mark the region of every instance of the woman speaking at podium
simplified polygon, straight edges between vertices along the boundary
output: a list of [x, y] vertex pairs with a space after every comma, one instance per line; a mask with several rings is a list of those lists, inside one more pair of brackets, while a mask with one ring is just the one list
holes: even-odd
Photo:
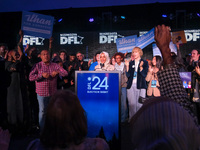
[[110, 58], [108, 53], [104, 51], [100, 53], [100, 64], [99, 62], [97, 66], [95, 66], [95, 71], [113, 71], [114, 70], [114, 66], [110, 64]]

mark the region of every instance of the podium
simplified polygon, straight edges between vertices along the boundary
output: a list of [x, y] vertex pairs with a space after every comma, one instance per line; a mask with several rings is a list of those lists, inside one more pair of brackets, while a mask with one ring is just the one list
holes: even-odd
[[121, 81], [121, 73], [118, 71], [76, 71], [75, 74], [75, 90], [81, 104], [86, 112], [87, 119], [88, 123], [88, 137], [96, 137], [101, 136], [104, 134], [107, 142], [111, 141], [115, 135], [118, 140], [119, 140], [120, 132], [120, 109], [121, 87], [120, 85]]

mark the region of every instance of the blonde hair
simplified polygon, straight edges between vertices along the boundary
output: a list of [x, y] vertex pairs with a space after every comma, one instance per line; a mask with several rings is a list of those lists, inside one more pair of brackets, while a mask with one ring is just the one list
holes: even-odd
[[133, 54], [134, 51], [138, 51], [141, 57], [142, 55], [143, 57], [143, 52], [141, 48], [139, 47], [134, 47], [132, 51]]

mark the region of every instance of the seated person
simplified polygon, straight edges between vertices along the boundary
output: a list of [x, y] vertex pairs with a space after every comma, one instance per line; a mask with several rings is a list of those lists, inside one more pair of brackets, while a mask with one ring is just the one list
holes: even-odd
[[65, 90], [60, 90], [55, 93], [52, 97], [47, 109], [47, 111], [45, 123], [40, 139], [41, 140], [37, 139], [31, 142], [28, 147], [27, 150], [37, 150], [35, 149], [45, 150], [49, 149], [54, 150], [59, 150], [63, 149], [72, 150], [109, 150], [109, 147], [107, 143], [103, 139], [99, 138], [88, 138], [86, 137], [87, 133], [87, 123], [86, 114], [77, 96], [73, 93], [69, 91]]

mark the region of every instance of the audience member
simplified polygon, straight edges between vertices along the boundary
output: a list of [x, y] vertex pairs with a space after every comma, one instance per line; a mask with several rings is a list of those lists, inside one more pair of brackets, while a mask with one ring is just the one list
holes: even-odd
[[143, 105], [139, 111], [135, 114], [130, 123], [131, 141], [132, 143], [131, 148], [135, 150], [174, 150], [195, 150], [199, 149], [200, 145], [199, 140], [200, 142], [200, 131], [194, 122], [194, 121], [190, 114], [177, 103], [169, 98], [165, 97], [155, 97], [149, 99], [143, 103]]
[[62, 49], [64, 50], [60, 50], [59, 52], [59, 56], [61, 59], [63, 64], [63, 68], [67, 70], [68, 60], [68, 56], [66, 50]]
[[146, 96], [146, 92], [147, 86], [145, 78], [146, 78], [148, 70], [148, 62], [145, 60], [141, 58], [143, 54], [142, 48], [136, 47], [132, 49], [132, 54], [134, 58], [134, 61], [130, 61], [128, 65], [127, 63], [126, 70], [127, 71], [126, 74], [128, 79], [127, 86], [127, 94], [129, 109], [129, 122], [132, 117], [139, 109], [139, 108], [143, 105], [138, 102], [139, 98], [140, 97], [145, 98]]
[[120, 71], [121, 75], [121, 85], [120, 83], [121, 87], [121, 121], [122, 123], [126, 121], [128, 118], [128, 113], [127, 98], [127, 88], [126, 90], [128, 78], [126, 76], [126, 67], [124, 61], [124, 54], [120, 52], [119, 52], [115, 54], [114, 57], [116, 61], [115, 66], [115, 70]]
[[0, 43], [0, 61], [5, 60], [7, 59], [8, 49], [7, 45], [4, 43]]
[[65, 70], [57, 64], [55, 63], [50, 62], [50, 55], [48, 51], [49, 50], [42, 50], [41, 53], [41, 59], [42, 61], [38, 63], [33, 67], [31, 73], [30, 71], [29, 80], [31, 81], [35, 81], [36, 86], [36, 90], [39, 107], [39, 124], [41, 129], [43, 128], [44, 124], [45, 115], [46, 111], [46, 108], [49, 102], [51, 96], [56, 92], [57, 88], [57, 75], [66, 76], [68, 75], [67, 71]]
[[81, 52], [77, 52], [76, 55], [76, 57], [80, 65], [80, 69], [83, 70], [89, 70], [89, 66], [90, 66], [92, 60], [87, 61], [89, 62], [84, 61], [84, 56]]
[[97, 52], [95, 55], [95, 59], [96, 61], [91, 64], [89, 68], [89, 71], [94, 71], [95, 70], [95, 66], [99, 65], [97, 64], [100, 63], [100, 52]]
[[0, 77], [0, 94], [1, 98], [0, 103], [0, 126], [7, 126], [7, 106], [6, 102], [7, 94], [7, 89], [9, 85], [9, 80], [8, 76], [9, 77], [8, 73], [5, 69], [5, 62], [6, 62], [8, 49], [6, 44], [5, 43], [1, 43], [0, 46], [0, 72], [1, 70]]
[[7, 89], [7, 112], [9, 128], [10, 132], [19, 134], [24, 133], [29, 126], [30, 122], [30, 112], [27, 91], [24, 68], [23, 53], [21, 48], [23, 36], [23, 33], [20, 29], [19, 35], [20, 33], [20, 40], [16, 49], [11, 50], [8, 54], [8, 59], [5, 64], [6, 69], [9, 73], [10, 83]]
[[69, 55], [69, 61], [67, 66], [68, 72], [68, 78], [67, 76], [68, 82], [68, 89], [74, 92], [75, 92], [75, 71], [77, 70], [81, 70], [81, 69], [80, 65], [76, 59], [76, 55], [72, 53], [72, 54]]
[[154, 56], [152, 60], [152, 67], [150, 64], [149, 67], [148, 72], [146, 77], [146, 81], [149, 82], [148, 85], [147, 92], [147, 96], [150, 97], [155, 97], [160, 96], [160, 92], [159, 88], [160, 86], [158, 80], [157, 73], [161, 68], [162, 60], [160, 56]]
[[199, 55], [200, 55], [198, 50], [194, 49], [195, 50], [192, 50], [190, 59], [189, 64], [187, 69], [189, 70], [187, 71], [193, 71], [195, 67], [199, 64]]
[[38, 119], [39, 105], [38, 107], [37, 95], [35, 91], [35, 82], [29, 80], [29, 75], [33, 66], [42, 60], [40, 59], [42, 58], [38, 57], [39, 53], [39, 50], [35, 47], [31, 46], [30, 48], [28, 44], [27, 45], [25, 49], [25, 53], [27, 54], [26, 65], [26, 79], [27, 84], [28, 96], [30, 103], [30, 108], [31, 118], [30, 116], [32, 126], [33, 128], [38, 129], [39, 124]]
[[114, 67], [115, 66], [116, 60], [115, 61], [115, 56], [112, 56], [111, 60], [110, 61], [110, 65], [111, 63]]
[[158, 78], [160, 83], [161, 95], [166, 97], [152, 98], [146, 101], [143, 106], [135, 115], [132, 119], [130, 125], [132, 134], [132, 149], [174, 149], [179, 150], [198, 149], [200, 146], [199, 142], [200, 140], [200, 132], [199, 127], [196, 123], [195, 118], [192, 117], [191, 106], [189, 101], [187, 97], [187, 94], [183, 88], [182, 84], [177, 68], [174, 66], [172, 58], [170, 54], [169, 44], [171, 40], [170, 28], [164, 25], [158, 25], [155, 29], [155, 40], [157, 45], [161, 51], [163, 59], [164, 65], [164, 69], [158, 72]]
[[57, 52], [53, 52], [52, 57], [51, 55], [51, 59], [52, 61], [55, 57], [59, 56], [59, 53]]
[[186, 72], [187, 70], [186, 65], [185, 67], [184, 61], [182, 57], [181, 52], [179, 47], [180, 47], [178, 43], [176, 44], [177, 48], [177, 55], [173, 52], [171, 52], [172, 59], [174, 63], [174, 64], [180, 73], [181, 72]]
[[87, 133], [87, 123], [86, 114], [77, 96], [71, 92], [64, 90], [60, 90], [62, 91], [57, 91], [52, 97], [47, 109], [47, 111], [45, 123], [44, 128], [41, 134], [40, 140], [38, 139], [35, 140], [30, 143], [27, 149], [28, 150], [37, 150], [35, 149], [48, 150], [48, 149], [57, 150], [65, 149], [72, 150], [109, 150], [109, 146], [108, 145], [103, 139], [99, 138], [88, 138], [86, 137]]
[[[68, 81], [68, 77], [63, 77], [59, 75], [57, 77], [57, 89], [67, 89], [69, 86]], [[58, 57], [56, 57], [51, 61], [55, 63], [56, 63], [61, 67], [63, 67], [63, 62], [61, 58], [57, 56]]]
[[98, 65], [96, 66], [95, 67], [95, 71], [113, 71], [114, 70], [114, 66], [110, 64], [110, 58], [108, 53], [104, 51], [102, 52], [101, 52], [99, 57], [100, 61]]
[[193, 111], [194, 107], [190, 101], [189, 102], [188, 96], [184, 88], [177, 69], [173, 62], [172, 58], [170, 54], [169, 43], [171, 40], [171, 36], [170, 31], [169, 33], [170, 28], [164, 25], [160, 26], [157, 26], [155, 32], [155, 37], [156, 43], [159, 48], [161, 51], [163, 59], [163, 64], [164, 64], [163, 68], [165, 68], [161, 71], [160, 71], [157, 73], [159, 82], [160, 84], [160, 90], [161, 96], [166, 96], [170, 98], [178, 103], [183, 107], [195, 118], [194, 115]]

